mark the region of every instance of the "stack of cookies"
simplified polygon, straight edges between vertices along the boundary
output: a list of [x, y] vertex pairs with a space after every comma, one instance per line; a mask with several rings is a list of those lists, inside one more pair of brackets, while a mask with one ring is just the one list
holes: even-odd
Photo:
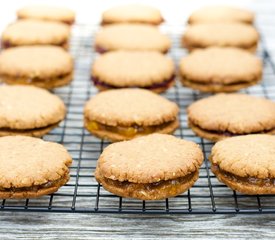
[[75, 15], [71, 10], [62, 8], [42, 6], [27, 6], [17, 11], [18, 20], [7, 27], [2, 34], [1, 38], [0, 69], [0, 81], [9, 85], [0, 85], [0, 173], [1, 177], [0, 184], [0, 198], [32, 198], [55, 192], [62, 186], [67, 183], [70, 177], [69, 170], [72, 160], [71, 156], [62, 145], [44, 141], [37, 137], [42, 137], [58, 125], [66, 117], [66, 107], [60, 98], [44, 89], [51, 89], [69, 84], [73, 78], [73, 61], [71, 55], [66, 51], [69, 46], [70, 25], [74, 23]]

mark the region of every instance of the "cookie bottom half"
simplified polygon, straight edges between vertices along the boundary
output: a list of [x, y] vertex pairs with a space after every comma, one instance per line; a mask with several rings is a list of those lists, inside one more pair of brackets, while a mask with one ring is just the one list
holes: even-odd
[[204, 83], [195, 81], [182, 77], [181, 80], [182, 84], [187, 87], [189, 87], [193, 89], [198, 90], [202, 92], [218, 93], [221, 92], [232, 92], [255, 85], [261, 80], [259, 79], [248, 82], [239, 82], [228, 84], [210, 83], [212, 82], [207, 83], [207, 82]]
[[66, 74], [50, 78], [36, 77], [32, 78], [24, 77], [20, 77], [4, 75], [0, 76], [0, 81], [4, 82], [11, 85], [17, 85], [15, 84], [25, 85], [32, 85], [43, 88], [50, 89], [67, 85], [72, 81], [73, 77], [73, 72]]
[[261, 179], [253, 177], [240, 177], [222, 170], [216, 165], [212, 164], [211, 169], [214, 174], [215, 174], [219, 181], [224, 183], [225, 184], [230, 188], [233, 190], [246, 194], [250, 195], [263, 194], [275, 194], [275, 179]]
[[112, 141], [120, 141], [132, 139], [136, 137], [143, 136], [148, 134], [157, 133], [163, 133], [168, 134], [172, 133], [178, 128], [179, 124], [179, 123], [178, 119], [158, 125], [146, 126], [139, 126], [135, 125], [127, 127], [121, 126], [111, 126], [105, 125], [95, 121], [90, 121], [87, 119], [85, 119], [84, 124], [86, 129], [93, 134], [98, 137], [102, 139], [108, 139]]
[[31, 198], [35, 198], [56, 192], [60, 187], [64, 185], [69, 181], [70, 177], [69, 172], [67, 172], [64, 176], [59, 179], [54, 181], [50, 181], [44, 184], [27, 187], [19, 188], [14, 187], [10, 188], [1, 188], [0, 186], [0, 198], [2, 199], [15, 198], [13, 199]]
[[53, 129], [58, 126], [59, 122], [58, 123], [49, 125], [49, 126], [39, 128], [29, 129], [14, 129], [4, 128], [0, 128], [0, 137], [5, 136], [12, 136], [19, 135], [24, 136], [41, 137], [49, 132]]
[[250, 134], [275, 134], [275, 129], [265, 130], [266, 131], [253, 132], [242, 134], [244, 133], [240, 134], [232, 133], [227, 131], [223, 132], [221, 131], [217, 131], [207, 130], [202, 128], [197, 125], [193, 124], [190, 120], [188, 120], [188, 124], [191, 129], [192, 129], [194, 133], [200, 137], [216, 142], [229, 137], [245, 135]]
[[101, 183], [104, 188], [108, 191], [114, 194], [122, 197], [126, 197], [139, 199], [144, 200], [159, 200], [167, 198], [176, 196], [184, 192], [190, 188], [195, 183], [199, 176], [199, 171], [194, 172], [186, 176], [170, 180], [164, 180], [154, 183], [143, 184], [141, 183], [133, 183], [126, 181], [122, 182], [115, 180], [113, 180], [106, 178], [100, 174], [100, 170], [97, 169], [95, 175], [98, 182]]
[[165, 80], [162, 82], [153, 84], [149, 86], [124, 86], [120, 87], [110, 84], [106, 83], [102, 81], [96, 77], [91, 77], [91, 79], [96, 87], [101, 91], [113, 89], [126, 88], [141, 88], [145, 89], [150, 90], [156, 93], [160, 93], [165, 92], [168, 88], [172, 87], [175, 83], [175, 75], [172, 75], [169, 79]]

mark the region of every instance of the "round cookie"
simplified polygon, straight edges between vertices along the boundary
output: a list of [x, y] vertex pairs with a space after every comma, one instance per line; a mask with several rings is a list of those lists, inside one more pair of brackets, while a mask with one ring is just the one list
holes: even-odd
[[170, 135], [162, 134], [152, 134], [147, 136], [141, 137], [132, 140], [112, 144], [105, 148], [98, 160], [95, 175], [98, 182], [108, 191], [122, 197], [127, 197], [145, 200], [154, 200], [163, 199], [176, 196], [187, 190], [195, 183], [199, 176], [199, 168], [203, 161], [203, 154], [199, 146], [193, 142], [180, 139]]
[[124, 5], [116, 6], [109, 9], [103, 12], [102, 17], [102, 23], [103, 25], [107, 24], [122, 23], [142, 23], [147, 24], [158, 25], [163, 22], [163, 18], [159, 10], [153, 7], [145, 5], [139, 4], [126, 4]]
[[155, 132], [164, 133], [172, 133], [179, 126], [178, 116], [179, 108], [175, 103], [168, 100], [163, 97], [149, 91], [141, 89], [121, 89], [117, 90], [111, 90], [100, 93], [93, 97], [86, 103], [84, 111], [84, 121], [86, 129], [97, 137], [109, 139], [113, 141], [118, 141], [130, 139], [141, 136], [150, 134]]
[[262, 61], [252, 54], [244, 50], [237, 48], [224, 48], [213, 47], [199, 50], [193, 52], [181, 60], [179, 68], [182, 82], [185, 86], [205, 92], [231, 92], [257, 84], [261, 80], [262, 74]]
[[192, 13], [189, 18], [188, 21], [189, 24], [207, 23], [228, 22], [240, 22], [249, 24], [253, 24], [254, 19], [254, 15], [251, 11], [234, 7], [226, 6], [222, 6], [216, 5], [218, 6], [206, 6], [199, 9]]
[[103, 53], [108, 51], [119, 50], [141, 50], [145, 51], [148, 50], [153, 51], [157, 51], [165, 53], [170, 49], [171, 43], [168, 37], [160, 32], [157, 27], [145, 24], [132, 24], [122, 23], [120, 24], [114, 24], [102, 27], [96, 35], [95, 40], [95, 48], [99, 53]]
[[56, 21], [65, 23], [70, 25], [74, 23], [75, 19], [75, 14], [72, 10], [67, 8], [54, 6], [40, 5], [30, 5], [20, 8], [17, 12], [17, 18], [20, 19], [36, 19], [48, 21]]
[[194, 132], [201, 137], [214, 141], [217, 141], [226, 138], [238, 135], [257, 134], [262, 133], [271, 134], [275, 134], [275, 103], [269, 100], [263, 98], [241, 94], [218, 94], [197, 101], [191, 104], [187, 109], [189, 125]]
[[1, 45], [2, 48], [7, 48], [26, 45], [53, 45], [62, 47], [66, 49], [68, 48], [68, 42], [70, 34], [70, 28], [66, 24], [57, 22], [49, 22], [40, 20], [28, 19], [23, 19], [11, 24], [6, 28], [2, 34]]
[[138, 87], [147, 89], [159, 93], [164, 91], [174, 84], [175, 76], [175, 68], [172, 59], [158, 52], [150, 51], [112, 51], [99, 56], [95, 61], [92, 67], [91, 72], [92, 80], [95, 86], [100, 90], [104, 90], [118, 88], [129, 88]]
[[51, 142], [47, 142], [37, 138], [22, 136], [8, 136], [0, 138], [0, 197], [1, 199], [14, 198], [34, 198], [55, 192], [69, 180], [69, 166], [71, 165], [72, 159], [68, 152], [62, 145]]
[[232, 189], [245, 194], [255, 195], [258, 194], [275, 194], [275, 151], [274, 153], [275, 145], [275, 137], [273, 136], [262, 134], [257, 134], [253, 135], [250, 135], [234, 137], [216, 143], [212, 149], [210, 159], [212, 163], [211, 169], [218, 179]]
[[13, 135], [22, 135], [40, 137], [44, 135], [55, 127], [65, 118], [66, 112], [65, 106], [61, 99], [55, 95], [43, 89], [31, 86], [0, 86], [0, 136]]
[[183, 46], [187, 48], [190, 51], [197, 49], [211, 47], [211, 46], [228, 47], [237, 47], [251, 52], [255, 52], [257, 48], [257, 44], [259, 39], [259, 34], [253, 26], [247, 24], [239, 23], [202, 23], [188, 26], [183, 36], [182, 41]]
[[44, 88], [50, 89], [66, 85], [72, 81], [73, 75], [73, 61], [71, 55], [61, 48], [54, 46], [24, 46], [7, 49], [1, 52], [0, 55], [0, 80], [8, 84], [16, 84], [33, 85]]

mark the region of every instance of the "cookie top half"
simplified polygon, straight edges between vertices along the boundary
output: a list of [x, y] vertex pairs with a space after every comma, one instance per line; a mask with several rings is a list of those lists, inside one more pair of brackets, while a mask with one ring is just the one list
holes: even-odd
[[164, 21], [163, 20], [162, 16], [159, 10], [153, 7], [145, 5], [139, 4], [125, 4], [127, 5], [122, 5], [113, 7], [103, 12], [102, 17], [102, 24], [123, 23], [123, 22], [132, 23], [143, 23], [157, 25]]
[[50, 21], [57, 21], [62, 22], [68, 24], [72, 24], [75, 20], [75, 12], [70, 9], [62, 7], [43, 5], [29, 5], [21, 8], [17, 11], [17, 15], [18, 19], [38, 19]]
[[44, 45], [48, 44], [53, 45], [63, 45], [68, 40], [70, 33], [70, 28], [65, 24], [57, 22], [49, 22], [41, 20], [29, 19], [22, 19], [24, 20], [19, 20], [11, 24], [6, 28], [2, 34], [2, 42], [8, 46], [32, 45], [37, 45], [35, 44]]
[[179, 109], [175, 103], [168, 100], [163, 97], [149, 91], [141, 89], [119, 89], [117, 90], [110, 90], [100, 93], [93, 97], [86, 103], [84, 113], [86, 118], [100, 122], [100, 123], [112, 126], [130, 126], [134, 124], [145, 126], [160, 124], [169, 121], [176, 120]]
[[173, 76], [175, 72], [174, 65], [172, 59], [158, 52], [150, 51], [111, 51], [113, 52], [106, 53], [97, 58], [94, 63], [91, 70], [91, 75], [101, 81], [108, 84], [112, 85], [116, 87], [122, 87], [137, 86], [144, 87], [149, 86], [155, 83], [160, 83], [165, 80], [169, 80]]
[[261, 60], [252, 54], [247, 51], [237, 48], [226, 48], [212, 47], [208, 48], [194, 51], [186, 57], [181, 60], [180, 65], [180, 71], [182, 76], [187, 79], [191, 81], [202, 83], [220, 83], [225, 84], [238, 83], [251, 82], [256, 81], [260, 79], [262, 75], [262, 64]]
[[133, 140], [116, 143], [112, 144], [105, 148], [98, 161], [98, 167], [101, 174], [105, 177], [114, 180], [123, 181], [127, 181], [135, 183], [148, 183], [157, 182], [163, 180], [167, 180], [174, 179], [185, 176], [198, 170], [203, 160], [203, 155], [201, 149], [196, 143], [177, 138], [173, 136], [164, 134], [153, 134], [146, 136], [137, 138]]
[[59, 179], [68, 173], [69, 169], [68, 168], [72, 161], [71, 157], [67, 151], [62, 145], [55, 143], [43, 141], [42, 139], [20, 136], [9, 136], [0, 138], [0, 188], [20, 188], [36, 186], [48, 183], [50, 181], [54, 181]]
[[5, 75], [11, 77], [28, 77], [32, 78], [37, 77], [48, 78], [55, 77], [67, 74], [72, 72], [73, 68], [73, 61], [71, 55], [64, 50], [60, 47], [52, 46], [22, 46], [8, 49], [1, 52], [0, 57], [0, 76]]
[[234, 137], [223, 140], [216, 143], [212, 149], [211, 156], [211, 161], [214, 165], [218, 165], [220, 169], [229, 173], [236, 175], [240, 177], [253, 177], [262, 179], [266, 179], [275, 178], [275, 136], [267, 135], [262, 135], [256, 134], [254, 135], [250, 135]]
[[184, 34], [183, 39], [183, 44], [188, 48], [203, 48], [212, 46], [229, 47], [227, 46], [244, 48], [248, 50], [255, 48], [257, 44], [259, 38], [259, 34], [253, 26], [247, 24], [239, 23], [199, 23], [201, 24], [196, 24], [188, 26]]
[[96, 35], [95, 42], [95, 46], [98, 52], [104, 52], [114, 50], [152, 50], [162, 52], [166, 52], [169, 50], [171, 43], [168, 37], [160, 32], [157, 27], [145, 24], [132, 24], [123, 23], [119, 24], [114, 24], [102, 27], [102, 28]]
[[21, 129], [30, 129], [39, 128], [47, 126], [51, 124], [55, 124], [64, 119], [66, 113], [66, 109], [64, 104], [60, 98], [53, 94], [43, 89], [31, 86], [0, 86], [0, 128]]
[[227, 131], [234, 134], [245, 134], [263, 132], [271, 130], [275, 128], [275, 104], [273, 101], [258, 97], [241, 94], [219, 94], [199, 100], [193, 103], [188, 107], [188, 120], [194, 125], [206, 130], [219, 131], [223, 132]]
[[187, 22], [191, 24], [203, 23], [228, 22], [241, 22], [251, 24], [254, 20], [254, 13], [248, 10], [230, 6], [222, 6], [216, 5], [218, 6], [206, 6], [199, 9], [193, 12], [190, 16]]

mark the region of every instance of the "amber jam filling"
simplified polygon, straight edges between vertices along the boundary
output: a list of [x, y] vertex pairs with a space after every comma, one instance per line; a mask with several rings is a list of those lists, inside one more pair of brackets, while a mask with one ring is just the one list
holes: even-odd
[[170, 125], [174, 121], [170, 121], [159, 125], [149, 126], [142, 126], [134, 125], [126, 127], [124, 126], [111, 126], [103, 124], [100, 123], [96, 121], [92, 121], [86, 120], [86, 126], [88, 130], [92, 132], [100, 130], [113, 132], [127, 137], [132, 137], [138, 134], [150, 134], [154, 132], [159, 131]]
[[204, 129], [199, 126], [195, 124], [191, 123], [190, 125], [200, 129], [205, 132], [207, 132], [213, 134], [226, 136], [228, 137], [237, 136], [249, 134], [267, 134], [275, 130], [275, 128], [271, 128], [273, 129], [259, 131], [246, 133], [239, 134], [233, 133], [229, 131], [220, 131], [210, 130]]
[[220, 169], [221, 168], [217, 165], [212, 165], [213, 173], [218, 172], [220, 173], [228, 179], [232, 181], [241, 183], [246, 184], [256, 185], [260, 187], [262, 186], [265, 187], [271, 187], [269, 186], [275, 187], [275, 178], [268, 178], [262, 179], [254, 177], [241, 177], [228, 172]]
[[[155, 83], [149, 86], [145, 86], [141, 88], [152, 90], [160, 88], [168, 88], [170, 84], [174, 81], [175, 75], [174, 73], [169, 79], [162, 81], [164, 82], [159, 83]], [[121, 87], [106, 83], [100, 80], [99, 78], [95, 77], [91, 77], [91, 79], [93, 82], [95, 86], [103, 87], [104, 88], [110, 89], [123, 88]], [[128, 88], [138, 88], [142, 86], [140, 86], [128, 86]]]
[[[12, 47], [22, 46], [21, 45], [17, 45], [12, 43], [8, 40], [1, 40], [1, 48], [4, 49]], [[57, 44], [53, 44], [49, 43], [49, 45], [59, 46], [63, 48], [67, 48], [68, 46], [68, 41], [66, 40], [63, 41]], [[40, 45], [39, 42], [38, 45]], [[28, 45], [27, 43], [26, 45]]]
[[196, 172], [194, 172], [187, 175], [188, 176], [180, 177], [175, 179], [167, 180], [162, 180], [158, 182], [150, 183], [135, 183], [127, 181], [122, 181], [114, 180], [104, 177], [100, 176], [103, 178], [104, 183], [119, 188], [131, 189], [131, 191], [148, 191], [146, 192], [154, 191], [158, 190], [158, 191], [167, 189], [170, 193], [173, 192], [176, 194], [178, 192], [178, 188], [179, 186], [188, 182], [194, 177]]
[[30, 191], [37, 192], [38, 190], [45, 189], [57, 186], [60, 186], [64, 181], [64, 179], [62, 178], [59, 179], [54, 181], [48, 181], [47, 183], [39, 185], [34, 185], [30, 187], [24, 187], [18, 188], [14, 187], [8, 188], [0, 188], [0, 192], [23, 192]]

